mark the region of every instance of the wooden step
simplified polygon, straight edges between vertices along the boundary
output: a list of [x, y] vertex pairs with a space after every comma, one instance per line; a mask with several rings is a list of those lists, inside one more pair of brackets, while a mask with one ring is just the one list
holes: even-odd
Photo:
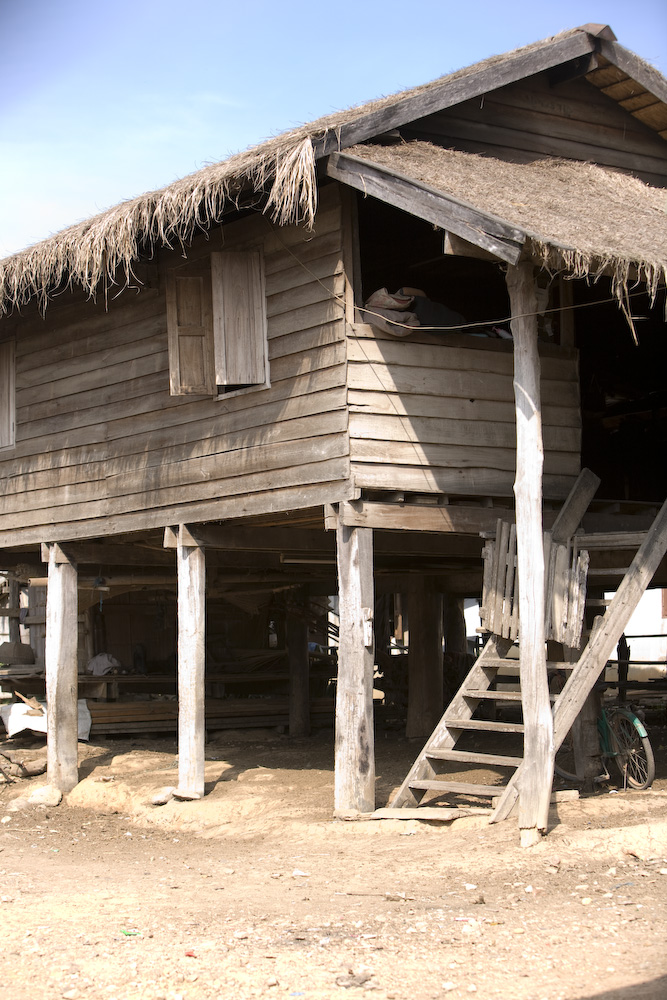
[[477, 753], [473, 751], [464, 751], [453, 749], [434, 749], [426, 751], [427, 758], [442, 760], [459, 761], [464, 763], [493, 764], [510, 767], [518, 767], [522, 762], [522, 757], [485, 753]]
[[505, 787], [504, 785], [487, 785], [447, 780], [425, 779], [427, 780], [416, 780], [410, 782], [410, 788], [418, 790], [427, 790], [441, 792], [451, 791], [466, 795], [494, 798], [502, 793]]
[[[505, 657], [505, 658], [488, 656], [482, 664], [484, 668], [489, 668], [495, 670], [511, 667], [519, 669], [520, 662], [518, 658]], [[572, 670], [576, 664], [568, 661], [562, 661], [548, 660], [546, 665], [548, 670], [556, 671], [557, 670]]]
[[[521, 703], [522, 697], [520, 691], [502, 691], [487, 689], [470, 689], [464, 693], [464, 697], [479, 700], [485, 699], [496, 701], [503, 701]], [[550, 695], [550, 699], [553, 703], [556, 699], [557, 695]]]
[[517, 723], [494, 722], [482, 720], [466, 719], [455, 719], [445, 718], [444, 722], [448, 729], [476, 730], [493, 732], [520, 733], [524, 733], [524, 725]]

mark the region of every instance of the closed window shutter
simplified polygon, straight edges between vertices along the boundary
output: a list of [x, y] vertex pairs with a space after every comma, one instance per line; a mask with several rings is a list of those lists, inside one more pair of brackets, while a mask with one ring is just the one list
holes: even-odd
[[169, 343], [170, 389], [171, 395], [197, 394], [201, 395], [210, 394], [214, 391], [213, 364], [213, 333], [210, 272], [207, 265], [204, 271], [199, 264], [198, 273], [190, 267], [169, 270], [167, 278], [167, 320]]
[[14, 447], [15, 442], [15, 374], [14, 341], [7, 341], [0, 344], [0, 448]]
[[216, 384], [223, 392], [251, 386], [264, 385], [268, 382], [267, 329], [263, 256], [259, 250], [249, 251], [224, 251], [211, 253], [215, 375]]

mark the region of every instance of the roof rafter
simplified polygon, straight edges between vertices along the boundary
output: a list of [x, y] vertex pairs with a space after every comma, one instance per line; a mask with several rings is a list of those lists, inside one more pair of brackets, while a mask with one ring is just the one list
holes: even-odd
[[518, 263], [526, 238], [525, 232], [495, 216], [483, 213], [473, 206], [447, 195], [428, 185], [380, 165], [345, 153], [332, 153], [329, 157], [326, 169], [329, 176], [364, 193], [435, 225], [491, 253], [498, 258], [512, 264]]

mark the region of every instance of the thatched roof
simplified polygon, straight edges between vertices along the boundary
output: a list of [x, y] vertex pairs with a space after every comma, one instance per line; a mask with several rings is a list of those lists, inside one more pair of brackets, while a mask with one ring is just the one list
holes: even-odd
[[208, 229], [249, 195], [256, 193], [258, 203], [277, 223], [312, 222], [317, 207], [316, 160], [333, 150], [362, 142], [441, 107], [453, 106], [475, 93], [482, 93], [605, 46], [618, 61], [618, 52], [632, 58], [633, 76], [641, 75], [652, 94], [666, 84], [656, 71], [617, 45], [608, 26], [586, 25], [471, 66], [419, 87], [325, 117], [271, 139], [258, 146], [203, 169], [168, 186], [127, 201], [0, 262], [0, 315], [37, 298], [44, 309], [50, 292], [68, 285], [79, 285], [92, 296], [101, 284], [113, 283], [120, 276], [131, 277], [133, 262], [162, 246], [187, 245], [197, 231]]
[[402, 177], [424, 184], [520, 229], [532, 243], [532, 253], [550, 266], [564, 269], [578, 277], [611, 273], [618, 295], [631, 279], [644, 281], [654, 296], [659, 283], [667, 281], [667, 190], [654, 188], [633, 177], [589, 163], [558, 159], [547, 159], [519, 164], [435, 146], [426, 142], [414, 141], [395, 146], [359, 145], [345, 150], [348, 156], [370, 161]]

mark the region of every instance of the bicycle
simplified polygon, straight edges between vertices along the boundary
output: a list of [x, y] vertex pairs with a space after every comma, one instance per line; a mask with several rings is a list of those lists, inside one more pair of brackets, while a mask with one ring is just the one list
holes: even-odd
[[[601, 758], [606, 771], [596, 781], [610, 780], [610, 776], [605, 761], [613, 760], [623, 779], [623, 786], [641, 790], [649, 788], [655, 777], [655, 765], [653, 752], [646, 729], [637, 715], [623, 705], [602, 709], [597, 721]], [[567, 781], [580, 784], [584, 779], [576, 775], [574, 768], [573, 738], [570, 732], [557, 752], [554, 769], [557, 774]]]

